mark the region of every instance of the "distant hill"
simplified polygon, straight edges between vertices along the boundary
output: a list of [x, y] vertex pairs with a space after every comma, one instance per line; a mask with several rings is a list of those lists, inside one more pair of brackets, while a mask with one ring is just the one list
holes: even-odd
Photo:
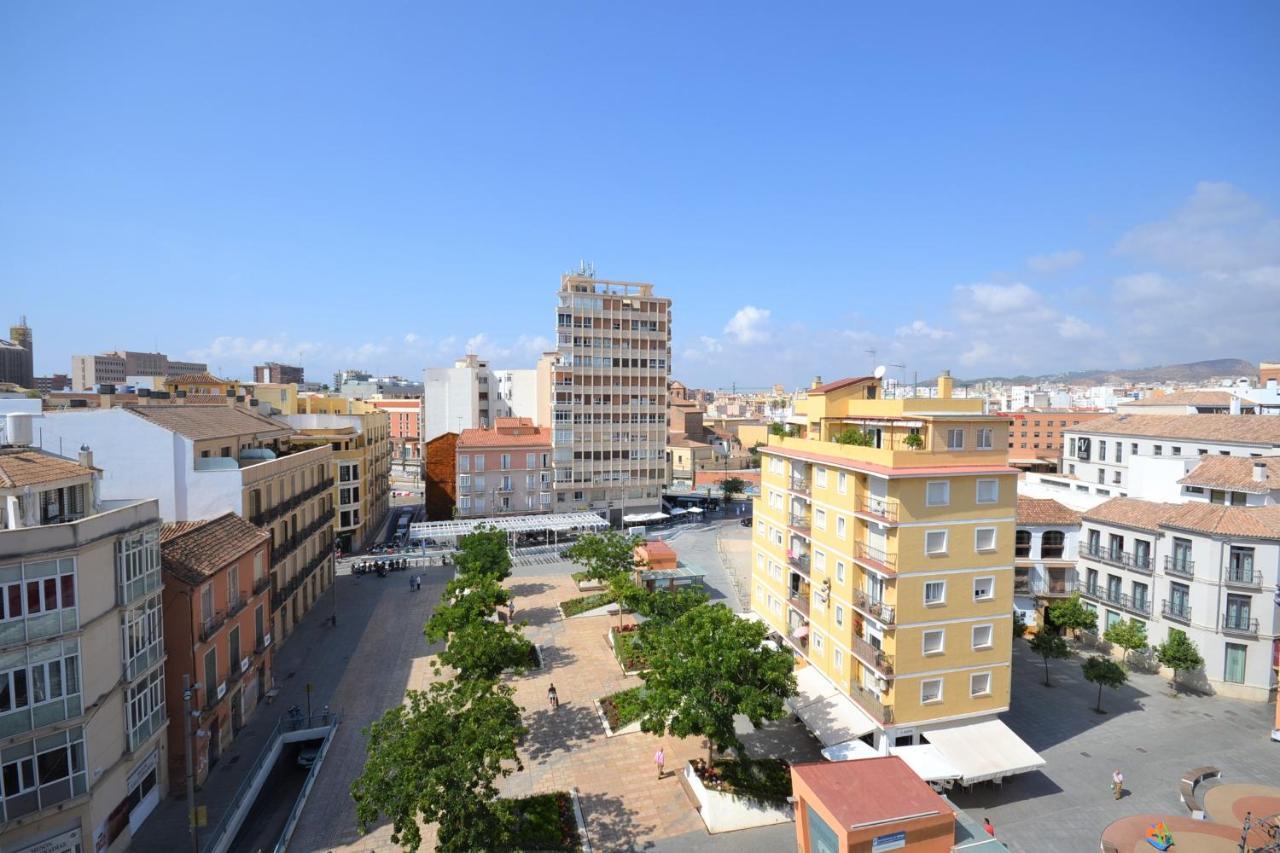
[[1072, 384], [1116, 384], [1172, 382], [1200, 382], [1223, 377], [1257, 376], [1257, 365], [1245, 360], [1230, 358], [1225, 358], [1170, 365], [1133, 369], [1092, 370], [1076, 371], [1062, 374], [1037, 376], [989, 377], [978, 379], [958, 380], [965, 383], [996, 382], [1027, 384], [1042, 382]]

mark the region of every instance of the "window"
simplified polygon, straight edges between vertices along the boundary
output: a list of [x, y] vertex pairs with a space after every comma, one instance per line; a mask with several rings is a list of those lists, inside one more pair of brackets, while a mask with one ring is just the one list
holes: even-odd
[[1068, 446], [1067, 457], [1074, 457], [1076, 454], [1076, 440], [1073, 436], [1068, 439]]
[[992, 428], [983, 428], [977, 429], [977, 449], [982, 450], [988, 450], [992, 449]]
[[837, 492], [842, 495], [847, 494], [847, 474], [843, 471], [837, 473]]
[[1100, 439], [1098, 443], [1098, 461], [1106, 461], [1107, 457], [1107, 441]]
[[838, 627], [843, 627], [844, 623], [844, 609], [842, 605], [837, 604], [835, 607], [835, 622]]
[[1019, 529], [1015, 531], [1015, 558], [1030, 558], [1032, 535], [1029, 530]]
[[1113, 485], [1120, 485], [1122, 480], [1122, 476], [1121, 471], [1117, 470], [1118, 471], [1113, 472]]
[[1173, 456], [1180, 456], [1182, 452], [1182, 448], [1179, 446], [1172, 446], [1171, 451]]
[[466, 455], [459, 455], [457, 467], [459, 472], [468, 472], [470, 469], [470, 457]]
[[945, 603], [946, 581], [927, 581], [924, 586], [924, 605], [929, 606], [940, 605]]
[[116, 544], [117, 582], [121, 587], [120, 596], [122, 604], [127, 604], [147, 593], [160, 587], [160, 555], [158, 532], [153, 530], [123, 538]]
[[138, 606], [129, 608], [122, 612], [122, 631], [124, 660], [127, 680], [134, 679], [163, 656], [163, 616], [160, 595], [154, 595]]
[[837, 561], [836, 566], [836, 572], [837, 582], [842, 583], [845, 581], [845, 565], [843, 562]]
[[973, 673], [970, 677], [970, 693], [971, 697], [981, 697], [991, 695], [991, 673], [987, 672], [981, 673]]
[[976, 650], [992, 648], [993, 644], [992, 640], [993, 636], [993, 625], [987, 624], [974, 626], [971, 633], [972, 643], [972, 648]]
[[964, 450], [964, 430], [960, 428], [952, 428], [947, 430], [948, 443], [947, 446], [949, 450]]
[[843, 670], [844, 652], [837, 647], [834, 652], [834, 668], [838, 671], [842, 672]]
[[945, 630], [937, 629], [939, 630], [927, 630], [923, 632], [922, 639], [922, 653], [927, 656], [941, 654], [944, 652], [944, 648]]
[[1041, 559], [1059, 559], [1063, 557], [1065, 546], [1065, 534], [1061, 531], [1051, 530], [1044, 532], [1042, 536], [1041, 553]]
[[995, 479], [978, 479], [976, 489], [976, 502], [982, 504], [990, 504], [998, 502], [999, 498], [999, 481]]
[[816, 487], [821, 488], [827, 487], [827, 469], [824, 467], [817, 467], [815, 470], [814, 482]]
[[217, 667], [217, 648], [210, 648], [204, 656], [203, 690], [205, 699], [205, 707], [211, 706], [213, 702], [212, 698], [216, 693], [216, 689], [219, 682]]
[[846, 518], [842, 516], [837, 516], [837, 521], [836, 530], [838, 538], [842, 539], [846, 538]]
[[129, 744], [130, 750], [137, 750], [165, 721], [164, 667], [158, 667], [137, 683], [129, 687], [125, 696]]
[[476, 472], [483, 472], [485, 469], [485, 457], [481, 454], [475, 454], [474, 459], [473, 470]]
[[1153, 447], [1153, 455], [1157, 456], [1161, 456], [1163, 453], [1163, 449], [1162, 445], [1156, 444]]
[[824, 648], [825, 643], [823, 635], [815, 632], [813, 635], [813, 644], [815, 651], [822, 652]]
[[1118, 441], [1115, 444], [1115, 457], [1114, 461], [1118, 463], [1122, 462], [1122, 453], [1123, 443]]
[[926, 532], [926, 543], [925, 550], [927, 555], [941, 555], [947, 553], [947, 531], [943, 530], [935, 530]]
[[509, 470], [511, 466], [511, 457], [509, 453], [500, 454], [500, 470]]
[[921, 704], [932, 704], [941, 702], [943, 693], [943, 684], [942, 679], [926, 679], [921, 682]]
[[1224, 681], [1235, 683], [1245, 683], [1247, 650], [1247, 646], [1241, 644], [1225, 643]]
[[995, 597], [994, 588], [994, 578], [990, 576], [975, 578], [973, 583], [974, 595], [974, 600], [990, 600]]
[[814, 509], [814, 515], [815, 527], [820, 530], [826, 530], [827, 526], [827, 515], [825, 510], [821, 509]]
[[926, 487], [926, 506], [945, 506], [949, 504], [949, 481], [929, 481]]
[[825, 573], [826, 571], [826, 566], [827, 556], [826, 552], [820, 549], [815, 549], [813, 553], [814, 564], [815, 570]]
[[526, 469], [533, 469], [537, 467], [537, 453], [526, 453]]
[[980, 527], [975, 529], [975, 550], [981, 552], [993, 551], [996, 550], [996, 528], [992, 527]]

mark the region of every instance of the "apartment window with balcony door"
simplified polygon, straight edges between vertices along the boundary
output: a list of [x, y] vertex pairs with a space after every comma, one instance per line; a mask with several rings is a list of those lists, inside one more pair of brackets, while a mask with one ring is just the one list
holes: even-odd
[[970, 677], [970, 692], [971, 698], [977, 698], [991, 695], [991, 672], [985, 672], [983, 673], [973, 673]]
[[537, 467], [536, 461], [537, 457], [537, 453], [526, 453], [526, 469], [533, 469]]
[[973, 596], [975, 601], [987, 601], [995, 599], [995, 588], [994, 577], [988, 576], [975, 578], [973, 582]]
[[934, 530], [926, 532], [925, 545], [925, 550], [927, 555], [943, 555], [947, 553], [947, 541], [948, 535], [946, 530]]
[[238, 668], [242, 657], [240, 643], [240, 628], [238, 624], [230, 630], [228, 635], [229, 649], [229, 667]]
[[945, 631], [941, 629], [924, 631], [922, 635], [922, 654], [926, 656], [937, 655], [944, 653], [944, 645]]
[[1225, 627], [1236, 630], [1248, 630], [1251, 626], [1251, 597], [1246, 595], [1227, 594], [1227, 598], [1225, 618]]
[[255, 648], [262, 648], [265, 640], [265, 618], [264, 607], [260, 605], [255, 608]]
[[1100, 539], [1101, 535], [1100, 530], [1091, 529], [1087, 533], [1087, 550], [1095, 554], [1101, 553]]
[[921, 704], [934, 704], [942, 701], [943, 691], [943, 683], [942, 679], [926, 679], [921, 681]]
[[228, 570], [228, 598], [229, 606], [234, 606], [238, 601], [240, 596], [239, 567], [233, 564]]
[[485, 470], [485, 458], [483, 454], [474, 454], [473, 459], [473, 470], [476, 472], [481, 472]]
[[978, 479], [976, 485], [976, 502], [982, 504], [993, 504], [998, 502], [999, 498], [999, 481], [995, 479]]
[[1151, 544], [1149, 541], [1135, 538], [1133, 542], [1133, 564], [1138, 568], [1146, 569], [1150, 567], [1150, 554]]
[[206, 706], [212, 704], [212, 700], [216, 693], [219, 682], [217, 664], [217, 648], [209, 648], [204, 655], [204, 693]]
[[838, 538], [842, 539], [846, 538], [846, 518], [842, 516], [837, 516], [836, 522], [836, 530]]
[[1029, 558], [1031, 551], [1032, 535], [1029, 530], [1020, 529], [1015, 531], [1015, 558]]
[[837, 492], [842, 495], [847, 494], [847, 473], [843, 471], [837, 472]]
[[1090, 592], [1096, 595], [1099, 587], [1099, 572], [1095, 569], [1090, 568], [1086, 570], [1086, 589]]
[[504, 453], [500, 455], [500, 468], [503, 470], [509, 470], [511, 466], [511, 458], [510, 454]]
[[1224, 680], [1231, 683], [1244, 683], [1246, 675], [1247, 648], [1244, 644], [1225, 643]]
[[1228, 579], [1233, 582], [1253, 583], [1254, 575], [1254, 560], [1255, 548], [1249, 547], [1231, 546], [1229, 552]]
[[208, 623], [213, 619], [215, 610], [214, 605], [214, 591], [211, 583], [202, 587], [200, 594], [201, 608], [201, 618], [203, 623]]
[[924, 586], [924, 606], [935, 606], [945, 604], [946, 586], [946, 581], [927, 581]]
[[1109, 545], [1108, 554], [1110, 560], [1119, 561], [1123, 553], [1124, 543], [1123, 536], [1115, 534], [1109, 534]]
[[950, 482], [945, 481], [929, 481], [926, 485], [926, 506], [945, 506], [949, 505], [949, 492]]
[[993, 648], [993, 625], [987, 624], [974, 626], [971, 631], [971, 645], [973, 650], [984, 650]]
[[964, 430], [957, 428], [947, 429], [948, 443], [947, 445], [949, 450], [964, 450]]

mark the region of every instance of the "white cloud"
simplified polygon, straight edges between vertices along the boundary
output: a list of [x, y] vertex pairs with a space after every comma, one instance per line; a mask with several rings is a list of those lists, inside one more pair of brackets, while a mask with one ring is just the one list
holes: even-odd
[[405, 344], [411, 346], [422, 340], [417, 334], [410, 332], [405, 334], [403, 340]]
[[1113, 295], [1117, 300], [1127, 302], [1137, 302], [1167, 298], [1171, 293], [1171, 287], [1166, 278], [1158, 273], [1150, 272], [1121, 276], [1115, 279], [1113, 286]]
[[1052, 274], [1068, 270], [1080, 264], [1084, 258], [1084, 253], [1078, 250], [1062, 250], [1034, 256], [1027, 259], [1027, 265], [1032, 271], [1044, 274]]
[[924, 321], [918, 319], [907, 325], [895, 328], [895, 335], [900, 338], [923, 338], [936, 341], [951, 337], [952, 333], [948, 330], [932, 327]]
[[768, 339], [767, 323], [771, 315], [770, 309], [762, 309], [748, 304], [737, 311], [724, 327], [723, 332], [736, 342], [742, 344], [750, 344], [764, 341]]
[[969, 284], [955, 288], [960, 296], [967, 299], [976, 310], [984, 312], [989, 315], [1001, 315], [1027, 310], [1039, 304], [1040, 298], [1036, 291], [1021, 282], [1005, 285], [987, 283]]
[[1058, 333], [1064, 340], [1080, 340], [1100, 337], [1102, 333], [1090, 324], [1075, 316], [1067, 315], [1057, 322], [1056, 327]]
[[1200, 182], [1187, 201], [1168, 219], [1140, 225], [1122, 236], [1115, 246], [1117, 253], [1163, 266], [1192, 271], [1223, 270], [1243, 270], [1280, 262], [1280, 219], [1270, 214], [1260, 202], [1228, 183]]
[[984, 366], [991, 361], [996, 352], [993, 346], [984, 340], [975, 340], [960, 356], [960, 362], [967, 367]]

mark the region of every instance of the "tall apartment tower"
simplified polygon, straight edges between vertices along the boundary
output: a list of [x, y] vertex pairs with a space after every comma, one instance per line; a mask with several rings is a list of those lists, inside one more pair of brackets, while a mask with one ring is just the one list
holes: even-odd
[[[982, 400], [952, 398], [950, 376], [943, 375], [938, 398], [883, 399], [878, 378], [852, 378], [813, 387], [796, 402], [789, 438], [774, 437], [761, 449], [762, 491], [756, 501], [751, 606], [795, 654], [799, 694], [792, 706], [827, 746], [859, 739], [881, 751], [928, 742], [945, 752], [949, 744], [960, 745], [952, 759], [968, 781], [1021, 772], [1043, 763], [996, 716], [1009, 708], [1017, 472], [1007, 464], [1007, 420], [984, 414]], [[965, 748], [995, 756], [983, 772], [963, 767]]]
[[24, 316], [18, 324], [10, 327], [10, 341], [0, 341], [0, 382], [10, 382], [24, 388], [30, 389], [34, 387], [34, 366], [32, 332]]
[[651, 284], [600, 280], [586, 269], [561, 276], [557, 313], [557, 357], [552, 368], [551, 395], [555, 512], [597, 511], [617, 525], [624, 515], [658, 511], [665, 478], [665, 449], [667, 430], [667, 390], [671, 361], [671, 299], [655, 296]]

